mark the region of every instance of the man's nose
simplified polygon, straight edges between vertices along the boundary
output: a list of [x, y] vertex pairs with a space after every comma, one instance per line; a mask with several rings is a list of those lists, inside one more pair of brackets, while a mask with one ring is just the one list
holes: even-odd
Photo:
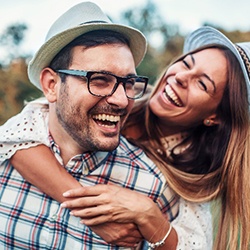
[[126, 95], [124, 87], [122, 83], [120, 83], [115, 91], [112, 95], [107, 97], [107, 102], [110, 104], [115, 105], [120, 108], [126, 108], [128, 105], [129, 101]]

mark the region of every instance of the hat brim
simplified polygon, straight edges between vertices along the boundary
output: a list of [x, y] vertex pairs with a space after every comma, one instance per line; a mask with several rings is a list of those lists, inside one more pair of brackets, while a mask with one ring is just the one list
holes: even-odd
[[[204, 27], [199, 28], [190, 34], [185, 40], [184, 45], [183, 52], [186, 53], [190, 52], [204, 46], [215, 45], [222, 45], [228, 48], [236, 57], [240, 64], [246, 82], [248, 93], [248, 100], [250, 100], [250, 84], [248, 72], [241, 56], [234, 43], [233, 43], [223, 34], [219, 31], [213, 28], [208, 26], [204, 26]], [[239, 43], [238, 45], [250, 55], [250, 50], [249, 46], [244, 46], [244, 43]]]
[[124, 35], [129, 41], [131, 52], [132, 52], [136, 67], [138, 66], [144, 57], [146, 50], [147, 44], [146, 39], [142, 33], [137, 30], [127, 26], [117, 24], [103, 23], [92, 23], [90, 24], [86, 24], [75, 27], [62, 32], [54, 36], [42, 45], [33, 58], [29, 63], [28, 68], [28, 75], [31, 82], [37, 87], [41, 90], [40, 79], [40, 74], [43, 69], [48, 66], [53, 59], [59, 52], [60, 50], [76, 38], [81, 35], [91, 31], [98, 30], [110, 30], [118, 32]]

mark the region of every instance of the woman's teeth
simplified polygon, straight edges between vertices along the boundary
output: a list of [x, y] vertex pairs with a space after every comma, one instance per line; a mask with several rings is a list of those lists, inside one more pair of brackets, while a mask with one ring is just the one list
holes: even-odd
[[179, 99], [176, 95], [175, 93], [169, 85], [166, 85], [165, 90], [166, 97], [173, 103], [179, 107], [183, 106], [182, 105]]

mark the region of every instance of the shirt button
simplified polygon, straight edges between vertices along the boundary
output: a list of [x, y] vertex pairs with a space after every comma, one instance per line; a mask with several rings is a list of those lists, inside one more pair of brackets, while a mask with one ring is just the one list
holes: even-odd
[[56, 221], [58, 216], [56, 215], [58, 214], [53, 214], [55, 215], [52, 215], [51, 219], [54, 221]]

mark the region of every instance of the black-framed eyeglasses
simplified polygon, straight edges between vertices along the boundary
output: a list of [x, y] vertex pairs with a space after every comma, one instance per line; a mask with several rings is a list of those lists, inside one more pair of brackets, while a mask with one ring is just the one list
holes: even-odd
[[89, 93], [93, 95], [98, 97], [102, 97], [111, 96], [116, 90], [120, 83], [122, 83], [126, 94], [127, 98], [132, 99], [137, 99], [143, 96], [145, 92], [148, 82], [148, 78], [143, 76], [136, 76], [136, 75], [124, 77], [117, 76], [113, 74], [108, 72], [92, 71], [88, 71], [68, 69], [58, 69], [60, 70], [55, 70], [55, 72], [82, 78], [86, 81], [87, 78], [87, 85]]

